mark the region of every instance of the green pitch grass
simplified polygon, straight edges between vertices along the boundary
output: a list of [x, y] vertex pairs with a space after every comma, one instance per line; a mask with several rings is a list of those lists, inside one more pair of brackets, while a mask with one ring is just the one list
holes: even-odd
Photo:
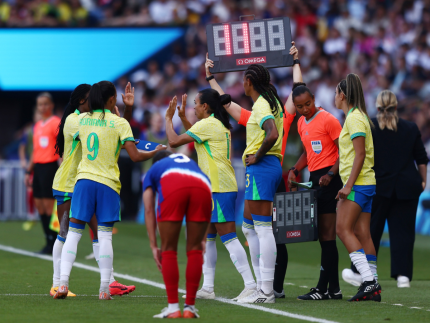
[[[152, 320], [152, 316], [166, 306], [167, 300], [164, 290], [136, 282], [119, 279], [123, 284], [136, 284], [136, 291], [130, 295], [119, 297], [110, 302], [98, 301], [99, 274], [79, 268], [72, 269], [70, 290], [81, 296], [64, 300], [53, 300], [48, 294], [52, 281], [52, 262], [41, 259], [20, 255], [0, 250], [0, 322], [7, 322], [96, 322], [144, 322]], [[320, 249], [318, 242], [288, 245], [289, 263], [287, 272], [285, 290], [286, 298], [277, 300], [275, 304], [261, 306], [267, 308], [339, 322], [430, 322], [430, 237], [417, 236], [414, 257], [415, 261], [414, 278], [411, 289], [397, 289], [395, 281], [390, 278], [389, 248], [381, 248], [378, 264], [379, 277], [383, 289], [382, 298], [383, 303], [368, 302], [350, 303], [346, 301], [347, 296], [354, 295], [357, 288], [340, 281], [344, 297], [342, 301], [297, 301], [296, 297], [306, 292], [318, 282]], [[113, 238], [115, 255], [114, 268], [116, 272], [162, 283], [162, 277], [154, 264], [148, 243], [145, 227], [130, 223], [117, 224], [118, 232]], [[196, 306], [199, 310], [202, 322], [280, 322], [302, 322], [306, 321], [212, 300], [197, 300]], [[217, 297], [233, 298], [243, 290], [242, 280], [230, 260], [225, 248], [217, 237], [218, 258], [215, 284]], [[43, 245], [42, 230], [39, 223], [29, 232], [22, 231], [22, 223], [8, 222], [0, 224], [0, 244], [31, 251], [38, 251]], [[78, 250], [77, 261], [91, 266], [96, 266], [95, 260], [85, 260], [84, 256], [93, 251], [87, 230], [81, 240]], [[180, 287], [185, 288], [184, 278], [186, 262], [184, 236], [181, 236], [178, 258], [181, 276]], [[340, 256], [340, 271], [349, 266], [349, 257], [343, 245], [338, 241]], [[239, 229], [238, 235], [241, 241], [245, 240]]]

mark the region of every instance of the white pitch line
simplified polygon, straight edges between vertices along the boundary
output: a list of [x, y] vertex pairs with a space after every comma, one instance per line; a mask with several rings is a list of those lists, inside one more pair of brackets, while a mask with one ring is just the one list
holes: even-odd
[[[2, 296], [32, 296], [51, 297], [51, 298], [53, 297], [48, 294], [0, 294], [0, 298]], [[126, 298], [167, 298], [167, 296], [161, 296], [141, 295], [122, 295]], [[89, 295], [79, 294], [76, 296], [83, 297], [96, 297], [100, 295]]]
[[[227, 304], [234, 305], [257, 310], [277, 315], [293, 318], [310, 322], [325, 323], [337, 323], [339, 322], [327, 320], [305, 315], [297, 314], [292, 313], [271, 308], [264, 307], [259, 305], [247, 304], [238, 303], [229, 299], [216, 297], [215, 300], [222, 302]], [[50, 256], [42, 255], [24, 250], [0, 244], [0, 250], [31, 257], [52, 261], [52, 257]], [[165, 285], [160, 283], [120, 273], [114, 272], [114, 275], [117, 277], [136, 282], [148, 285], [162, 289], [165, 289]], [[73, 267], [84, 269], [90, 271], [99, 273], [99, 268], [92, 266], [86, 265], [81, 263], [75, 262]], [[187, 292], [183, 289], [178, 289], [179, 293], [185, 294]]]
[[404, 306], [401, 304], [393, 304], [391, 305], [398, 306]]

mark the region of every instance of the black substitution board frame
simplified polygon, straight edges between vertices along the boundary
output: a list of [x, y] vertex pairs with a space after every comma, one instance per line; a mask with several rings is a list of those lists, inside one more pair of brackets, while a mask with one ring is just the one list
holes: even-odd
[[[246, 70], [249, 65], [254, 64], [259, 64], [264, 66], [267, 68], [275, 68], [280, 67], [293, 66], [293, 56], [289, 55], [289, 51], [291, 47], [292, 38], [291, 33], [290, 19], [287, 17], [283, 17], [279, 18], [261, 19], [253, 20], [239, 21], [226, 23], [210, 24], [206, 26], [208, 53], [209, 58], [214, 62], [214, 67], [210, 69], [212, 74]], [[231, 55], [215, 56], [215, 44], [213, 28], [215, 26], [224, 26], [228, 25], [231, 45]], [[248, 23], [248, 38], [250, 53], [234, 54], [232, 29], [232, 25]], [[283, 20], [284, 32], [285, 50], [270, 51], [269, 38], [268, 21]], [[262, 22], [265, 24], [265, 28], [266, 51], [256, 52], [251, 52], [249, 23]]]
[[301, 191], [282, 193], [277, 193], [275, 196], [273, 208], [273, 228], [276, 244], [285, 244], [301, 242], [318, 241], [317, 200], [316, 195], [317, 191], [310, 189]]

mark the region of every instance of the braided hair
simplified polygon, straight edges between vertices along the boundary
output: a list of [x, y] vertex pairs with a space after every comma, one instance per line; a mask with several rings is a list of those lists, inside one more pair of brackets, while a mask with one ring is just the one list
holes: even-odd
[[56, 152], [62, 158], [64, 151], [64, 135], [63, 131], [67, 117], [71, 114], [77, 109], [78, 109], [80, 105], [80, 101], [85, 99], [86, 95], [91, 89], [91, 85], [87, 84], [80, 84], [75, 88], [70, 97], [68, 104], [67, 104], [63, 115], [60, 123], [58, 127], [58, 133], [55, 146]]
[[285, 114], [284, 108], [279, 97], [276, 89], [270, 82], [270, 75], [268, 69], [261, 65], [257, 64], [251, 64], [245, 72], [245, 78], [250, 80], [256, 92], [260, 94], [269, 104], [271, 108], [272, 113], [276, 116], [279, 112], [279, 104], [281, 107], [282, 113]]

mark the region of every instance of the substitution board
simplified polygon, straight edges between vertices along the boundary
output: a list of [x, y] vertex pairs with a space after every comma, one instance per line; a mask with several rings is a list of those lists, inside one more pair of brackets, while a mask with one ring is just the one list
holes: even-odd
[[260, 64], [268, 68], [272, 68], [293, 65], [293, 58], [289, 53], [291, 45], [291, 36], [290, 19], [286, 17], [281, 18], [276, 18], [213, 24], [207, 25], [206, 28], [208, 52], [209, 58], [214, 61], [214, 67], [210, 69], [212, 73], [218, 73], [245, 70], [250, 64]]
[[316, 190], [305, 190], [303, 191], [281, 193], [277, 193], [275, 196], [273, 208], [273, 230], [275, 238], [277, 244], [282, 244], [311, 241], [318, 241], [317, 212], [317, 207]]

